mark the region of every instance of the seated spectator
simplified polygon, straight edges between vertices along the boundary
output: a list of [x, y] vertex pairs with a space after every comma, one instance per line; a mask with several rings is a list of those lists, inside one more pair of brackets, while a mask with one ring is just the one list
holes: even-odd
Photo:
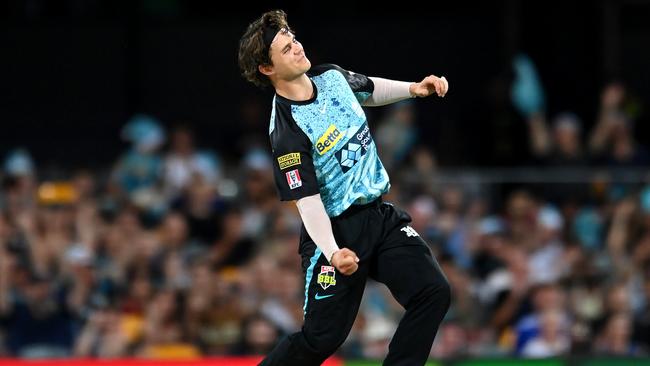
[[613, 315], [607, 320], [606, 325], [603, 330], [598, 336], [595, 342], [593, 351], [598, 354], [612, 356], [624, 356], [631, 357], [644, 355], [645, 351], [637, 344], [633, 342], [631, 337], [632, 333], [632, 318], [627, 313], [618, 313]]
[[179, 126], [172, 131], [170, 149], [164, 159], [164, 166], [163, 181], [166, 197], [173, 198], [188, 187], [194, 178], [198, 176], [205, 183], [212, 186], [216, 186], [220, 174], [219, 165], [215, 154], [207, 151], [198, 151], [195, 146], [193, 133], [187, 126]]
[[563, 322], [561, 313], [554, 310], [549, 310], [541, 314], [540, 325], [540, 333], [526, 344], [523, 349], [522, 355], [526, 357], [537, 358], [544, 358], [561, 356], [567, 353], [570, 347], [570, 340], [567, 334], [567, 329], [562, 326]]
[[254, 315], [244, 320], [242, 327], [242, 337], [239, 342], [232, 349], [230, 354], [235, 355], [265, 355], [273, 348], [278, 340], [280, 332], [269, 320], [262, 316], [258, 315]]

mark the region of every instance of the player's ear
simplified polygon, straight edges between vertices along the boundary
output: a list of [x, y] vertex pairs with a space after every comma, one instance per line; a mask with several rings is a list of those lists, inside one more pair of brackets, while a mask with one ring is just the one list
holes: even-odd
[[258, 65], [258, 70], [263, 74], [267, 76], [274, 74], [274, 70], [273, 65], [267, 64], [269, 65]]

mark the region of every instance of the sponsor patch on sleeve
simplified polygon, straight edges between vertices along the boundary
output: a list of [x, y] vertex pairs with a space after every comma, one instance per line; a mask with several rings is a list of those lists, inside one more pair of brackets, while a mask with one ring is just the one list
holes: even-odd
[[289, 167], [299, 165], [301, 164], [301, 158], [300, 153], [294, 152], [295, 153], [291, 153], [284, 155], [283, 155], [277, 158], [280, 169], [281, 170], [283, 170]]
[[302, 186], [302, 182], [300, 176], [300, 175], [297, 169], [295, 169], [285, 173], [287, 181], [289, 186], [292, 190]]

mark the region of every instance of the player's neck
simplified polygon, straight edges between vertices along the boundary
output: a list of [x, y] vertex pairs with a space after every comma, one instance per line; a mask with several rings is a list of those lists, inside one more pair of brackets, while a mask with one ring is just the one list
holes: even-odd
[[295, 101], [305, 101], [311, 99], [314, 93], [314, 89], [311, 81], [306, 74], [303, 74], [299, 77], [292, 80], [280, 80], [275, 83], [275, 90], [277, 94], [287, 99]]

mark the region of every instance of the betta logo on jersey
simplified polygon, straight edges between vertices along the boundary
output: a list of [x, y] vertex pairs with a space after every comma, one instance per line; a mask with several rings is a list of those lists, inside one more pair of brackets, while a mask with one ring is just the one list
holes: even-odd
[[318, 276], [317, 282], [323, 289], [327, 289], [328, 287], [336, 285], [335, 272], [335, 268], [332, 266], [321, 266], [321, 270]]
[[344, 147], [336, 153], [336, 157], [342, 169], [343, 173], [347, 173], [366, 153], [369, 149], [372, 142], [372, 138], [367, 123], [364, 123], [350, 139]]
[[318, 140], [316, 144], [316, 148], [320, 156], [324, 154], [335, 146], [339, 140], [343, 137], [343, 134], [337, 129], [335, 125], [332, 124]]

